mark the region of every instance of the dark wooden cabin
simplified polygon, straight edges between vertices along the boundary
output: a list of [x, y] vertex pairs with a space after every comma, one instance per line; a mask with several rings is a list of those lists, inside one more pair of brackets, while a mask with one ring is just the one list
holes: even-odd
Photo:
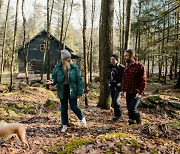
[[[43, 68], [43, 59], [45, 48], [45, 43], [47, 35], [47, 31], [45, 30], [43, 30], [40, 32], [30, 40], [26, 43], [27, 51], [28, 57], [27, 55], [28, 63], [28, 70], [34, 73], [35, 74], [39, 74], [42, 72]], [[50, 53], [51, 71], [55, 65], [59, 60], [59, 54], [60, 52], [63, 48], [63, 44], [56, 38], [52, 35], [50, 33]], [[19, 73], [25, 73], [24, 64], [23, 48], [22, 47], [18, 49], [18, 67]], [[72, 59], [80, 59], [80, 57], [76, 55], [72, 54], [72, 49], [71, 49], [65, 45], [65, 49], [66, 49], [71, 53], [72, 57]], [[44, 68], [44, 73], [47, 73], [47, 55], [46, 58]]]

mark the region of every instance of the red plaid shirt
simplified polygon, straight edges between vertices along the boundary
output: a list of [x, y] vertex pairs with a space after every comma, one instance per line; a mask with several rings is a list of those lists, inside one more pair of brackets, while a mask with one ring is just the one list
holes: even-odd
[[142, 64], [137, 61], [135, 63], [130, 65], [126, 66], [124, 72], [121, 85], [122, 85], [122, 91], [123, 91], [127, 93], [137, 93], [142, 94], [144, 90], [146, 83], [146, 73], [145, 68]]

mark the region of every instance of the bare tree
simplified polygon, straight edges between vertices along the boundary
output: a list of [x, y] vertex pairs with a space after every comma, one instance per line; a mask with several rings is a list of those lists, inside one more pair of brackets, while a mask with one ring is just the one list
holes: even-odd
[[17, 26], [18, 12], [19, 0], [17, 0], [16, 4], [16, 8], [15, 23], [14, 31], [13, 44], [12, 54], [11, 61], [11, 66], [10, 79], [10, 83], [9, 90], [12, 91], [13, 85], [13, 81], [12, 83], [13, 79], [13, 72], [14, 66], [13, 68], [14, 60], [14, 56], [16, 49], [16, 40], [17, 30]]
[[10, 0], [8, 0], [7, 10], [6, 13], [6, 17], [4, 27], [3, 41], [2, 46], [1, 58], [0, 73], [0, 85], [2, 81], [2, 77], [4, 66], [4, 53], [6, 45], [7, 30], [7, 24], [9, 13]]
[[73, 6], [74, 2], [74, 0], [71, 0], [71, 5], [69, 17], [67, 23], [67, 24], [64, 35], [63, 40], [64, 43], [66, 38], [66, 37], [69, 25], [72, 13]]
[[53, 10], [55, 1], [53, 0], [52, 2], [50, 15], [50, 18], [49, 21], [50, 19], [49, 23], [51, 26], [52, 16]]
[[84, 86], [85, 102], [85, 106], [88, 107], [88, 101], [87, 97], [88, 91], [88, 75], [87, 60], [87, 51], [86, 47], [87, 47], [86, 41], [87, 43], [86, 38], [86, 22], [87, 24], [86, 14], [87, 10], [86, 9], [86, 0], [82, 0], [83, 8], [83, 32], [82, 30], [83, 36], [83, 50], [84, 66]]
[[[50, 19], [49, 4], [49, 0], [47, 0], [47, 35], [46, 42], [47, 46], [46, 44], [47, 59], [47, 80], [51, 79], [50, 78]], [[49, 89], [49, 85], [47, 88]]]
[[63, 0], [62, 14], [61, 21], [61, 27], [60, 40], [60, 45], [62, 42], [63, 37], [64, 25], [64, 21], [65, 7], [65, 0]]
[[130, 28], [130, 24], [131, 10], [131, 0], [127, 0], [126, 13], [126, 23], [125, 38], [125, 42], [124, 49], [125, 51], [128, 47], [129, 34]]
[[25, 46], [26, 36], [26, 20], [24, 12], [24, 0], [22, 0], [22, 10], [23, 24], [23, 48], [24, 62], [24, 66], [25, 70], [26, 80], [27, 84], [29, 84], [28, 71], [27, 56], [27, 47]]
[[114, 9], [114, 1], [112, 0], [102, 0], [101, 3], [101, 14], [100, 19], [99, 38], [99, 61], [100, 77], [100, 95], [99, 100], [97, 106], [104, 109], [109, 109], [110, 107], [110, 93], [107, 80], [108, 74], [108, 68], [110, 61], [110, 57], [113, 52], [113, 27]]
[[95, 10], [95, 0], [92, 0], [92, 6], [91, 21], [91, 29], [90, 44], [90, 66], [89, 64], [90, 68], [89, 66], [90, 74], [90, 82], [92, 82], [92, 74], [93, 60], [93, 43], [94, 39], [93, 38], [94, 28], [94, 24]]

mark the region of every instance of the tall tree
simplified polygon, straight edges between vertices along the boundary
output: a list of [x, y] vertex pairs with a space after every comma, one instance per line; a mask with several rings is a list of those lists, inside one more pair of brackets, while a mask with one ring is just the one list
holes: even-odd
[[26, 80], [27, 84], [29, 84], [28, 71], [28, 67], [27, 60], [28, 62], [27, 57], [27, 47], [25, 46], [26, 36], [26, 20], [24, 12], [24, 0], [22, 0], [22, 10], [23, 24], [23, 48], [24, 62], [24, 66], [25, 70]]
[[128, 47], [129, 34], [130, 30], [130, 24], [131, 10], [131, 0], [127, 0], [126, 13], [126, 23], [125, 38], [125, 42], [124, 49], [125, 51]]
[[13, 41], [13, 45], [11, 59], [11, 66], [10, 79], [10, 83], [9, 90], [12, 91], [13, 85], [13, 73], [14, 65], [13, 67], [14, 63], [14, 56], [16, 49], [16, 40], [17, 30], [17, 26], [18, 12], [19, 0], [17, 0], [16, 5], [16, 12], [15, 19], [14, 32]]
[[[51, 79], [50, 78], [50, 17], [49, 4], [49, 0], [47, 0], [47, 35], [46, 42], [47, 46], [46, 44], [47, 59], [47, 80]], [[49, 89], [49, 86], [46, 87]]]
[[88, 107], [88, 101], [87, 97], [88, 91], [88, 75], [87, 60], [87, 46], [86, 41], [87, 43], [86, 38], [86, 28], [87, 20], [87, 16], [86, 12], [87, 14], [86, 5], [86, 0], [82, 0], [83, 8], [83, 50], [84, 66], [84, 86], [85, 102], [85, 106]]
[[110, 99], [109, 94], [110, 94], [108, 89], [109, 89], [107, 80], [108, 74], [108, 68], [110, 61], [110, 57], [113, 52], [113, 28], [114, 10], [114, 0], [102, 0], [101, 3], [101, 15], [100, 19], [99, 36], [99, 61], [100, 79], [100, 95], [99, 100], [97, 106], [104, 109], [109, 109], [110, 107]]
[[63, 41], [65, 44], [65, 41], [67, 34], [68, 29], [71, 18], [73, 8], [74, 0], [71, 0], [71, 4], [69, 17], [67, 22], [67, 26], [66, 26], [64, 34]]
[[92, 76], [93, 62], [93, 47], [94, 43], [93, 45], [94, 38], [93, 40], [94, 30], [94, 24], [95, 10], [95, 0], [92, 0], [92, 8], [91, 12], [92, 10], [91, 15], [91, 29], [90, 44], [90, 66], [89, 64], [90, 68], [89, 66], [90, 74], [90, 82], [92, 82]]
[[6, 45], [7, 30], [7, 25], [9, 13], [10, 0], [8, 0], [7, 10], [6, 13], [6, 17], [4, 27], [4, 31], [3, 38], [2, 47], [1, 58], [0, 73], [0, 85], [2, 81], [2, 77], [4, 66], [4, 52]]
[[62, 43], [63, 36], [64, 26], [64, 21], [65, 9], [65, 5], [66, 3], [65, 2], [67, 1], [63, 0], [62, 14], [61, 19], [61, 28], [60, 39], [60, 43]]

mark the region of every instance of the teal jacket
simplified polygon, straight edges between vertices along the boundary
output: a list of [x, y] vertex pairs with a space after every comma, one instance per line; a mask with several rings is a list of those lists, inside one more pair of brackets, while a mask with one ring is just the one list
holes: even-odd
[[[83, 83], [80, 70], [79, 69], [77, 65], [73, 63], [70, 64], [70, 69], [68, 71], [69, 84], [70, 90], [70, 98], [75, 98], [79, 96], [82, 96], [83, 92]], [[54, 68], [52, 74], [52, 80], [54, 85], [58, 84], [57, 85], [57, 94], [60, 100], [61, 99], [63, 98], [64, 90], [64, 73], [62, 67], [62, 62], [59, 62]]]

